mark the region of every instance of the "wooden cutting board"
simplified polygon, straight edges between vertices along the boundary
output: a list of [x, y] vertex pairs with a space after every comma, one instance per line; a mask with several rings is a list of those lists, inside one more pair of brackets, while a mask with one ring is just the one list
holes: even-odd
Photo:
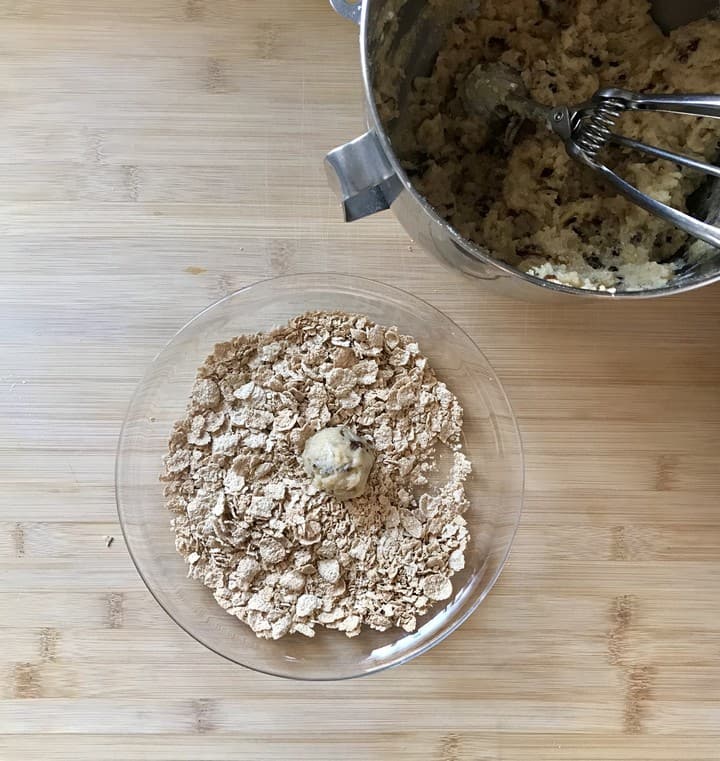
[[[363, 131], [356, 29], [318, 0], [120, 0], [0, 0], [0, 339], [0, 760], [276, 760], [587, 761], [720, 759], [720, 292], [717, 288], [648, 303], [535, 306], [503, 300], [445, 271], [411, 243], [390, 214], [344, 226], [321, 169], [324, 152]], [[527, 506], [509, 566], [489, 598], [461, 631], [410, 665], [363, 680], [324, 685], [285, 682], [232, 666], [191, 640], [165, 616], [142, 585], [122, 541], [114, 506], [113, 467], [117, 434], [129, 396], [151, 357], [182, 323], [210, 302], [259, 278], [302, 271], [334, 271], [371, 276], [403, 287], [434, 303], [473, 335], [496, 368], [518, 413], [527, 452]]]

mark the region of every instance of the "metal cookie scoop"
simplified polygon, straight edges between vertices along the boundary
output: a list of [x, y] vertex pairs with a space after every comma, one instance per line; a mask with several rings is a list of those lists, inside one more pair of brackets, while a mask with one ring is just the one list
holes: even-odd
[[627, 110], [655, 111], [720, 119], [720, 95], [645, 95], [615, 88], [601, 89], [588, 101], [576, 107], [562, 106], [553, 108], [544, 106], [532, 100], [519, 74], [504, 64], [497, 63], [477, 66], [466, 79], [461, 96], [467, 109], [488, 120], [514, 118], [527, 119], [545, 125], [562, 139], [570, 156], [601, 175], [629, 200], [687, 233], [720, 249], [720, 228], [656, 200], [641, 192], [598, 160], [598, 155], [610, 143], [620, 145], [720, 178], [720, 167], [618, 135], [613, 131], [618, 118]]
[[464, 81], [461, 96], [466, 108], [480, 117], [488, 120], [509, 118], [515, 115], [543, 124], [547, 122], [551, 109], [530, 99], [529, 93], [519, 73], [507, 65], [501, 63], [479, 64]]

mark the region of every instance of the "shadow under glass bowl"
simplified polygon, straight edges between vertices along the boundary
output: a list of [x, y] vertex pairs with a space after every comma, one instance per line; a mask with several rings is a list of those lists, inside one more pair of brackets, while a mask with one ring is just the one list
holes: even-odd
[[[131, 400], [120, 437], [116, 465], [116, 497], [122, 529], [134, 563], [150, 592], [173, 620], [200, 643], [233, 662], [261, 672], [291, 678], [320, 680], [343, 679], [369, 674], [405, 662], [430, 649], [456, 629], [481, 603], [498, 577], [509, 552], [521, 513], [524, 477], [522, 447], [515, 418], [499, 380], [482, 352], [460, 328], [435, 308], [408, 293], [371, 280], [337, 275], [300, 275], [267, 280], [231, 294], [201, 312], [176, 334], [151, 364]], [[474, 469], [466, 485], [470, 504], [466, 517], [471, 536], [464, 570], [453, 577], [454, 597], [434, 606], [411, 635], [398, 628], [379, 633], [366, 627], [355, 639], [319, 626], [314, 639], [292, 634], [277, 641], [259, 640], [246, 625], [220, 608], [209, 589], [187, 576], [187, 568], [176, 550], [159, 476], [172, 424], [183, 416], [197, 370], [216, 344], [241, 334], [267, 331], [308, 310], [338, 310], [363, 314], [383, 325], [396, 325], [402, 333], [413, 335], [439, 376], [459, 398], [464, 408], [464, 445]]]

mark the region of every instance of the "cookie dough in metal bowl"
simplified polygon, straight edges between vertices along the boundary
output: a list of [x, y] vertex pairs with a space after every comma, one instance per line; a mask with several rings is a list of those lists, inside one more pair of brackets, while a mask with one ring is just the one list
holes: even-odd
[[[595, 0], [531, 3], [520, 0], [485, 0], [479, 11], [462, 14], [448, 30], [430, 76], [415, 81], [393, 132], [394, 146], [416, 188], [464, 237], [526, 273], [562, 285], [588, 290], [633, 292], [665, 288], [689, 262], [712, 256], [713, 249], [626, 200], [596, 174], [572, 159], [557, 136], [528, 119], [490, 117], [474, 110], [462, 89], [476, 66], [514, 73], [533, 101], [549, 106], [588, 101], [600, 87], [620, 87], [642, 93], [712, 93], [718, 89], [716, 68], [720, 49], [720, 21], [703, 18], [665, 35], [651, 15], [647, 0]], [[715, 164], [719, 154], [720, 120], [655, 112], [627, 112], [615, 130], [628, 137]], [[705, 175], [638, 152], [609, 147], [602, 156], [614, 170], [648, 195], [688, 212], [689, 199], [709, 183]], [[397, 108], [396, 100], [379, 100], [381, 109]]]
[[[587, 185], [578, 167], [571, 166], [558, 139], [538, 152], [524, 126], [504, 132], [516, 148], [497, 163], [480, 150], [485, 137], [477, 118], [464, 119], [462, 98], [453, 97], [477, 65], [499, 62], [524, 78], [534, 101], [549, 104], [567, 95], [570, 102], [606, 82], [660, 92], [686, 92], [711, 87], [719, 21], [702, 21], [718, 7], [717, 0], [602, 2], [579, 0], [535, 2], [484, 0], [363, 0], [362, 4], [331, 0], [337, 11], [360, 25], [360, 54], [366, 105], [365, 134], [330, 152], [325, 160], [329, 181], [339, 196], [347, 222], [390, 208], [412, 238], [444, 263], [500, 293], [533, 300], [556, 300], [564, 294], [604, 300], [639, 300], [670, 295], [720, 281], [720, 251], [689, 241], [645, 218], [644, 212], [600, 188], [602, 213], [599, 217], [592, 171]], [[686, 207], [696, 217], [716, 226], [720, 209], [720, 182], [702, 182], [698, 189], [694, 179], [660, 162], [631, 161], [627, 177], [659, 200]], [[684, 118], [668, 114], [661, 124], [642, 124], [646, 141], [712, 158], [715, 145], [712, 120], [685, 133]], [[624, 115], [621, 133], [634, 134], [634, 114]], [[617, 240], [619, 256], [613, 256], [616, 246], [607, 244], [610, 233]], [[560, 18], [575, 9], [580, 11], [578, 18]], [[620, 148], [608, 151], [620, 158]]]
[[[339, 276], [289, 276], [262, 282], [226, 297], [198, 315], [179, 332], [152, 363], [131, 402], [121, 437], [116, 468], [118, 509], [129, 550], [145, 583], [167, 613], [198, 641], [232, 661], [263, 672], [299, 679], [342, 679], [371, 673], [406, 661], [429, 649], [458, 627], [480, 604], [497, 578], [507, 557], [520, 515], [523, 485], [522, 450], [514, 416], [496, 375], [472, 340], [438, 310], [402, 291], [368, 280]], [[439, 378], [456, 395], [464, 410], [462, 450], [474, 466], [464, 485], [467, 502], [463, 515], [471, 539], [465, 551], [464, 564], [452, 577], [452, 589], [437, 589], [434, 605], [407, 630], [394, 625], [382, 631], [364, 626], [356, 637], [318, 627], [313, 637], [289, 633], [276, 640], [258, 638], [248, 625], [219, 607], [209, 588], [187, 575], [188, 567], [178, 553], [159, 476], [173, 424], [186, 416], [186, 406], [198, 370], [217, 344], [245, 335], [266, 333], [300, 315], [313, 311], [360, 314], [381, 325], [397, 326], [399, 333], [413, 336]], [[451, 451], [445, 463], [441, 453], [438, 471], [445, 476], [453, 464]], [[203, 437], [203, 431], [192, 431], [193, 440]], [[377, 474], [373, 468], [370, 475], [371, 489]], [[298, 457], [298, 473], [306, 477]], [[328, 560], [322, 571], [330, 572]]]

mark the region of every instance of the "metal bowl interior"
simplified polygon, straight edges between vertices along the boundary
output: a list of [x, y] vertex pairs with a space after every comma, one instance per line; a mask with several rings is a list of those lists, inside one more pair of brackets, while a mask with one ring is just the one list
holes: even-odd
[[[432, 647], [458, 627], [479, 605], [495, 582], [505, 562], [520, 517], [523, 488], [523, 460], [521, 442], [512, 409], [491, 366], [472, 340], [448, 318], [426, 303], [392, 287], [360, 278], [309, 275], [284, 277], [262, 282], [237, 292], [212, 305], [183, 327], [152, 363], [132, 399], [119, 442], [116, 470], [117, 503], [123, 531], [132, 557], [149, 590], [174, 621], [198, 641], [231, 661], [265, 673], [300, 679], [342, 679], [368, 674], [407, 661]], [[412, 635], [397, 629], [382, 633], [367, 630], [352, 640], [337, 632], [321, 631], [313, 640], [295, 634], [274, 642], [256, 638], [250, 629], [218, 606], [209, 590], [196, 580], [187, 578], [186, 567], [176, 549], [158, 477], [172, 422], [182, 417], [196, 371], [216, 343], [241, 334], [265, 331], [307, 310], [339, 310], [365, 314], [381, 324], [392, 324], [415, 336], [440, 376], [458, 396], [465, 407], [465, 447], [475, 469], [467, 487], [471, 503], [467, 516], [472, 537], [466, 558], [466, 569], [455, 577], [454, 597], [432, 609]]]

